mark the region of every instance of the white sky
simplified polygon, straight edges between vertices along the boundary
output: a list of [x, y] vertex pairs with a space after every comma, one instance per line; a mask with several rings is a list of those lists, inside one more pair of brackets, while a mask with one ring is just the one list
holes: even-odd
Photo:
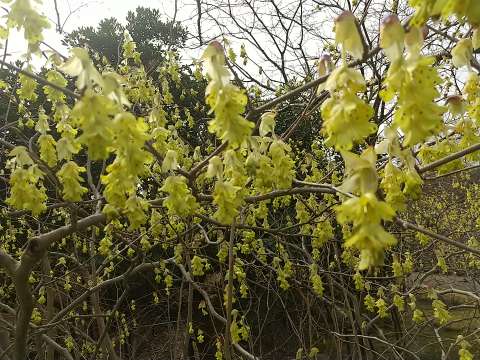
[[[225, 33], [232, 49], [239, 55], [241, 45], [245, 46], [248, 56], [248, 62], [244, 65], [242, 58], [236, 61], [241, 68], [238, 76], [243, 77], [242, 73], [248, 72], [256, 80], [248, 80], [247, 86], [252, 85], [257, 81], [274, 86], [284, 82], [286, 77], [277, 69], [280, 58], [290, 77], [301, 78], [311, 71], [315, 71], [314, 60], [324, 53], [325, 46], [333, 41], [332, 26], [334, 18], [340, 10], [336, 8], [326, 10], [316, 6], [313, 0], [292, 1], [288, 0], [276, 0], [274, 5], [268, 2], [252, 2], [253, 8], [251, 9], [238, 0], [202, 0], [202, 15], [201, 30], [204, 43], [213, 39], [222, 40]], [[159, 9], [163, 19], [173, 19], [175, 1], [179, 1], [176, 19], [189, 31], [190, 40], [184, 50], [180, 52], [181, 61], [188, 63], [199, 58], [204, 46], [199, 47], [197, 20], [197, 0], [57, 0], [60, 16], [60, 23], [66, 22], [64, 29], [67, 33], [82, 26], [96, 26], [103, 18], [114, 17], [123, 23], [128, 12], [133, 11], [139, 6]], [[44, 32], [45, 42], [63, 55], [68, 56], [68, 50], [61, 43], [62, 36], [56, 32], [57, 15], [55, 9], [55, 0], [29, 0], [51, 21], [52, 27]], [[7, 61], [13, 62], [25, 54], [27, 47], [22, 35], [12, 30], [9, 40]], [[30, 63], [37, 70], [46, 65], [47, 59], [43, 56], [32, 59]], [[306, 25], [307, 31], [301, 31], [295, 19], [302, 15], [302, 24]], [[282, 19], [273, 16], [277, 11], [277, 6], [281, 7]], [[371, 0], [379, 6], [383, 6], [383, 0]], [[231, 19], [228, 12], [233, 9], [235, 21]], [[302, 10], [299, 16], [298, 5], [302, 2]], [[227, 4], [231, 3], [232, 8], [227, 11]], [[287, 52], [281, 50], [284, 46], [289, 48]], [[260, 23], [257, 18], [259, 14], [262, 19]], [[250, 29], [246, 33], [242, 28]], [[348, 0], [337, 0], [343, 3]], [[41, 49], [47, 50], [42, 44]], [[0, 23], [6, 21], [0, 18]]]
[[[172, 17], [174, 12], [174, 0], [57, 0], [58, 8], [60, 16], [60, 22], [65, 24], [64, 31], [69, 32], [81, 26], [96, 26], [103, 18], [114, 17], [123, 23], [128, 12], [140, 6], [155, 8], [159, 9], [165, 16]], [[49, 18], [52, 23], [52, 27], [44, 32], [45, 42], [65, 55], [67, 55], [67, 51], [61, 44], [62, 36], [56, 32], [55, 25], [57, 22], [57, 17], [54, 4], [54, 0], [42, 0], [43, 4], [36, 5], [38, 10]], [[23, 39], [23, 34], [12, 30], [9, 40], [8, 51], [9, 56], [7, 60], [12, 61], [25, 53], [26, 45]], [[177, 20], [181, 21], [190, 15], [184, 5], [178, 9]], [[44, 59], [35, 59], [34, 64], [38, 66], [44, 63]]]

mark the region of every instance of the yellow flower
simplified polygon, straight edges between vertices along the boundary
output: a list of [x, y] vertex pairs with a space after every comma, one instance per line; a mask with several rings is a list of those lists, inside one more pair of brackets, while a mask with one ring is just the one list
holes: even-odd
[[465, 111], [465, 105], [463, 100], [461, 96], [457, 95], [452, 95], [447, 97], [447, 104], [449, 111], [452, 115], [462, 115]]
[[362, 39], [358, 29], [357, 22], [355, 16], [349, 11], [345, 11], [335, 20], [335, 25], [336, 43], [342, 45], [342, 51], [348, 52], [351, 56], [357, 59], [362, 59], [364, 54], [364, 47]]
[[404, 47], [405, 32], [397, 16], [395, 15], [389, 15], [383, 20], [381, 28], [380, 37], [380, 45], [389, 59], [393, 62], [402, 58]]
[[452, 63], [456, 68], [460, 68], [464, 66], [470, 67], [470, 62], [472, 57], [473, 51], [473, 45], [471, 39], [461, 39], [452, 50], [451, 55], [452, 53]]
[[480, 49], [480, 28], [477, 27], [474, 31], [472, 37], [472, 41], [473, 49], [476, 50]]
[[225, 65], [225, 58], [223, 46], [217, 41], [212, 41], [207, 47], [203, 53], [201, 59], [205, 61], [206, 69], [207, 73], [211, 80], [207, 89], [206, 94], [208, 95], [213, 88], [217, 87], [222, 88], [228, 84], [230, 79], [230, 74], [228, 70]]

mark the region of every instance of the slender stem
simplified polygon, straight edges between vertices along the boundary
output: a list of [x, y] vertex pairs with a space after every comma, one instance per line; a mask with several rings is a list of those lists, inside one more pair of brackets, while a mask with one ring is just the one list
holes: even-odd
[[406, 229], [410, 229], [424, 234], [448, 244], [461, 249], [466, 250], [466, 251], [480, 256], [480, 250], [470, 247], [462, 243], [453, 240], [447, 237], [440, 234], [435, 233], [429, 230], [415, 224], [407, 222], [407, 221], [397, 218], [396, 221]]
[[231, 360], [231, 331], [230, 331], [232, 319], [232, 309], [233, 287], [234, 256], [233, 251], [235, 237], [236, 225], [236, 220], [234, 219], [231, 225], [230, 231], [229, 248], [228, 278], [227, 289], [226, 319], [225, 338], [225, 360]]
[[103, 330], [97, 342], [95, 349], [93, 358], [96, 359], [97, 357], [98, 351], [99, 351], [102, 344], [108, 335], [108, 329], [112, 320], [120, 306], [122, 304], [126, 297], [128, 289], [125, 289], [120, 297], [117, 301], [115, 305], [107, 319], [107, 321], [104, 326]]
[[[180, 270], [184, 278], [187, 282], [191, 283], [195, 290], [197, 290], [202, 296], [205, 301], [212, 316], [224, 324], [226, 324], [227, 320], [215, 310], [215, 308], [212, 303], [211, 299], [207, 292], [195, 282], [182, 264], [176, 263], [173, 259], [169, 259], [164, 262], [176, 265]], [[238, 343], [232, 344], [236, 350], [244, 357], [250, 360], [260, 360], [259, 358], [250, 353], [238, 344]]]

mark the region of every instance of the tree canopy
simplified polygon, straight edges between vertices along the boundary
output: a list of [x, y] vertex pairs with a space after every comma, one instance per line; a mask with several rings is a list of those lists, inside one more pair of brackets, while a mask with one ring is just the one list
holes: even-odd
[[[176, 50], [184, 45], [187, 37], [186, 31], [178, 22], [166, 21], [162, 21], [162, 16], [159, 10], [145, 7], [139, 7], [134, 11], [129, 11], [126, 17], [126, 26], [122, 25], [117, 18], [106, 18], [101, 21], [96, 28], [91, 26], [87, 27], [82, 27], [66, 34], [63, 42], [68, 46], [73, 47], [87, 47], [101, 56], [106, 58], [112, 64], [118, 64], [121, 59], [121, 48], [123, 41], [124, 32], [128, 31], [144, 61], [146, 66], [157, 66], [165, 55], [166, 50]], [[153, 63], [154, 60], [158, 62], [157, 64]]]

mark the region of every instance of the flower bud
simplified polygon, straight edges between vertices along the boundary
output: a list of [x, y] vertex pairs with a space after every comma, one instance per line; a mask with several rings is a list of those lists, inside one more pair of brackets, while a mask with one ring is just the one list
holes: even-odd
[[449, 96], [448, 96], [446, 101], [449, 111], [452, 115], [462, 115], [465, 111], [464, 106], [464, 102], [461, 96], [457, 95], [451, 95]]
[[209, 46], [216, 49], [215, 50], [219, 53], [224, 53], [224, 50], [222, 45], [219, 41], [215, 40], [214, 40], [210, 42]]
[[257, 172], [256, 171], [258, 164], [258, 156], [257, 156], [252, 152], [247, 158], [245, 163], [246, 171], [247, 169], [247, 174], [252, 175], [253, 175]]
[[318, 72], [320, 76], [323, 76], [331, 72], [333, 68], [333, 64], [330, 55], [326, 54], [324, 54], [318, 59], [316, 63]]
[[348, 53], [353, 57], [357, 59], [362, 59], [364, 54], [364, 47], [361, 36], [358, 29], [356, 19], [352, 12], [348, 11], [344, 11], [335, 21], [335, 25], [336, 43], [342, 45], [342, 50]]
[[[324, 54], [318, 59], [316, 63], [317, 69], [318, 72], [321, 77], [326, 75], [332, 72], [333, 68], [333, 64], [330, 55], [326, 54]], [[318, 86], [316, 94], [319, 95], [323, 90], [325, 90], [325, 83], [323, 83]]]
[[406, 33], [405, 38], [405, 44], [411, 56], [418, 56], [423, 45], [425, 32], [424, 34], [424, 30], [418, 27], [413, 27]]
[[168, 150], [164, 158], [162, 165], [162, 172], [167, 172], [171, 170], [175, 170], [177, 169], [179, 165], [177, 161], [177, 152], [173, 150]]
[[397, 16], [395, 15], [389, 15], [383, 20], [381, 28], [380, 37], [380, 45], [385, 52], [388, 58], [392, 61], [394, 61], [402, 57], [404, 46], [405, 32]]
[[429, 34], [429, 28], [427, 26], [423, 26], [421, 30], [422, 30], [422, 35], [424, 40], [426, 39]]
[[[220, 42], [216, 41], [211, 41], [203, 53], [201, 59], [205, 61], [206, 65], [206, 69], [208, 76], [212, 79], [212, 83], [222, 87], [226, 85], [229, 81], [230, 75], [228, 71], [225, 66], [225, 58], [224, 49]], [[207, 93], [209, 92], [207, 89]]]
[[222, 161], [219, 156], [215, 156], [210, 159], [206, 174], [207, 177], [212, 178], [216, 177], [220, 179], [222, 178], [223, 172], [223, 165]]
[[275, 126], [275, 122], [276, 112], [274, 109], [273, 111], [269, 111], [264, 113], [261, 117], [261, 121], [259, 129], [259, 133], [262, 137], [274, 132]]

